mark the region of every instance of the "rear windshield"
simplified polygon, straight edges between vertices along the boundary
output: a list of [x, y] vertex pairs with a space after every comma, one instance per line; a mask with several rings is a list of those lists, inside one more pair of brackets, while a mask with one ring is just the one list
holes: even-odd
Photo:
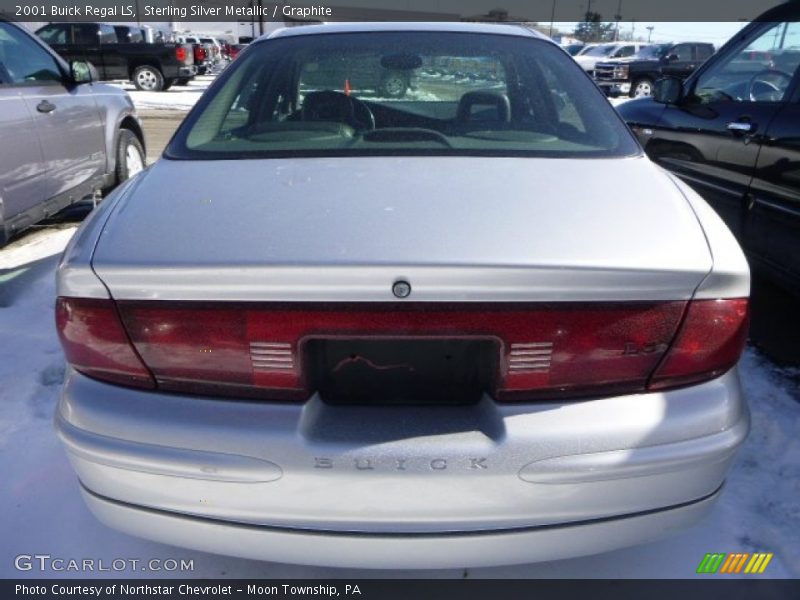
[[569, 56], [549, 42], [516, 36], [433, 32], [325, 33], [274, 39], [254, 45], [224, 73], [192, 111], [165, 152], [168, 159], [224, 159], [292, 156], [469, 154], [550, 156], [555, 157], [632, 155], [640, 152], [637, 144], [607, 101]]

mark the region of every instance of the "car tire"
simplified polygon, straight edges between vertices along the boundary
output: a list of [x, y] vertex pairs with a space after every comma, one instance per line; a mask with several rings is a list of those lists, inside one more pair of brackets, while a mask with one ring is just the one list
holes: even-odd
[[631, 98], [643, 97], [647, 97], [652, 95], [654, 87], [654, 83], [652, 79], [648, 78], [640, 78], [635, 81], [631, 87], [630, 94]]
[[379, 93], [384, 96], [391, 98], [402, 98], [406, 94], [408, 87], [408, 81], [406, 77], [403, 73], [395, 72], [390, 72], [382, 78], [379, 88]]
[[132, 131], [123, 128], [119, 130], [117, 138], [115, 179], [117, 184], [120, 184], [144, 169], [146, 165], [146, 156], [142, 143]]
[[134, 71], [132, 79], [137, 90], [144, 91], [163, 91], [165, 85], [165, 81], [163, 75], [156, 67], [147, 65], [137, 67]]
[[179, 78], [175, 80], [174, 85], [182, 86], [186, 86], [190, 83], [190, 78]]

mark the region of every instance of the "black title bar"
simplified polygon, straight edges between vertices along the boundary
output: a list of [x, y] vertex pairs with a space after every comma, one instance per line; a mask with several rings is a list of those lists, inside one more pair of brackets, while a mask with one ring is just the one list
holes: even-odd
[[604, 22], [719, 22], [752, 21], [769, 8], [796, 0], [393, 0], [97, 0], [0, 0], [0, 15], [23, 22], [79, 21], [84, 22], [249, 22], [253, 20], [264, 22], [331, 21], [492, 21], [540, 23], [583, 21], [587, 13], [598, 14]]
[[[678, 597], [682, 600], [773, 600], [796, 599], [800, 597], [800, 580], [725, 579], [713, 576], [699, 576], [693, 580], [485, 580], [461, 579], [446, 580], [378, 579], [306, 580], [112, 580], [108, 579], [88, 580], [71, 579], [53, 580], [4, 580], [0, 586], [0, 595], [4, 600], [30, 598], [45, 600], [128, 599], [154, 598], [174, 600], [209, 598], [298, 600], [332, 598], [359, 600], [484, 600], [491, 598], [506, 600], [541, 600], [575, 598], [626, 600], [673, 600]], [[665, 571], [670, 565], [664, 562]]]

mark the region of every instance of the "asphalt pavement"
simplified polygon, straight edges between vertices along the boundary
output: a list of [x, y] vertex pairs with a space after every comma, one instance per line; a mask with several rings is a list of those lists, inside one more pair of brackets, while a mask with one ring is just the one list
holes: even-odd
[[146, 144], [147, 164], [151, 164], [158, 159], [180, 123], [186, 115], [188, 111], [180, 110], [139, 110], [139, 116], [141, 117], [145, 134]]

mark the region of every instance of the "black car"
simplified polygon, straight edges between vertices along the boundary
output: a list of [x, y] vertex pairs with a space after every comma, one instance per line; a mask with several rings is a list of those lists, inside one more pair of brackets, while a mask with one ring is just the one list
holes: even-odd
[[635, 97], [651, 95], [654, 81], [666, 75], [682, 78], [688, 77], [697, 67], [714, 54], [714, 47], [711, 43], [695, 42], [655, 44], [644, 48], [636, 55], [628, 58], [609, 60], [598, 63], [595, 67], [594, 76], [599, 86], [610, 96], [625, 95]]
[[767, 12], [737, 35], [685, 82], [675, 78], [665, 78], [656, 83], [654, 97], [634, 100], [620, 106], [619, 111], [637, 135], [649, 156], [693, 186], [717, 211], [740, 241], [754, 267], [759, 267], [790, 289], [800, 292], [800, 45], [800, 4], [788, 3]]
[[[175, 83], [187, 80], [197, 74], [192, 45], [168, 43], [147, 44], [137, 39], [132, 40], [127, 36], [121, 41], [114, 26], [103, 23], [53, 23], [37, 29], [36, 34], [66, 60], [86, 60], [96, 67], [101, 80], [131, 80], [139, 90], [154, 91], [166, 90]], [[130, 34], [132, 28], [125, 27], [126, 33]]]

